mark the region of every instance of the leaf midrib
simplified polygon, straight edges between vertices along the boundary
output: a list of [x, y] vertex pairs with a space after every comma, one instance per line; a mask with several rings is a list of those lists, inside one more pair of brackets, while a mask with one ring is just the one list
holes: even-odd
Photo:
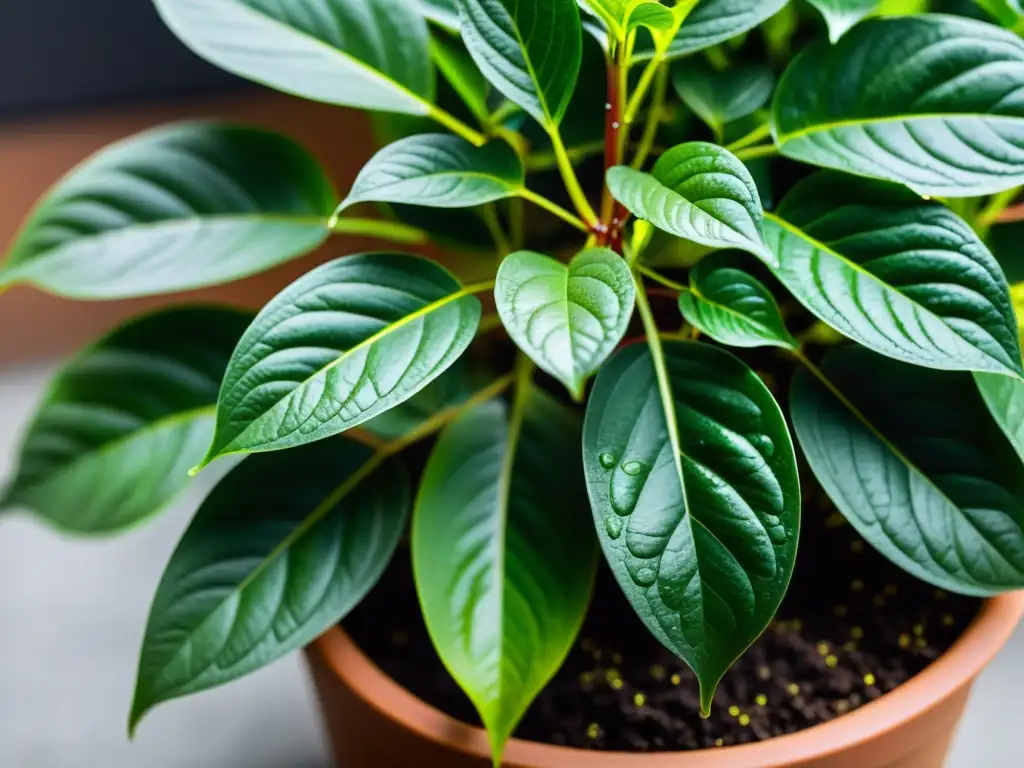
[[339, 207], [340, 211], [359, 203], [376, 201], [382, 190], [386, 190], [408, 184], [444, 178], [451, 176], [470, 180], [481, 180], [496, 183], [505, 188], [511, 197], [524, 187], [521, 181], [513, 183], [499, 176], [480, 171], [444, 170], [402, 178], [398, 181], [374, 187], [368, 198], [360, 195], [346, 197]]

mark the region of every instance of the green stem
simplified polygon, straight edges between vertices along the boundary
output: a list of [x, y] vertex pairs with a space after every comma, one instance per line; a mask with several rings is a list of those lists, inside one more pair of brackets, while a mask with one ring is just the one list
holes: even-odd
[[736, 152], [758, 143], [767, 138], [772, 137], [772, 130], [770, 124], [765, 123], [741, 138], [724, 147], [729, 151]]
[[549, 134], [554, 152], [557, 166], [562, 176], [567, 191], [576, 209], [585, 224], [585, 231], [593, 231], [599, 224], [599, 220], [587, 197], [581, 186], [557, 126], [550, 126]]
[[647, 92], [654, 80], [656, 73], [660, 70], [664, 60], [662, 56], [655, 55], [648, 63], [644, 69], [635, 89], [628, 102], [625, 111], [623, 121], [626, 125], [630, 125], [634, 122], [646, 96]]
[[772, 143], [767, 145], [757, 146], [739, 150], [734, 153], [737, 158], [741, 160], [748, 160], [774, 156], [779, 154], [779, 150], [777, 146]]
[[651, 107], [638, 148], [631, 165], [635, 169], [641, 169], [646, 162], [652, 148], [663, 117], [662, 113], [667, 93], [668, 75], [668, 70], [666, 66], [661, 66], [657, 70]]
[[374, 219], [346, 218], [331, 218], [329, 225], [332, 234], [377, 237], [407, 244], [423, 244], [429, 241], [430, 235], [423, 230], [398, 222]]
[[647, 267], [641, 265], [635, 268], [645, 276], [667, 288], [682, 293], [690, 290], [688, 287], [674, 281]]
[[546, 210], [570, 224], [585, 233], [589, 233], [592, 229], [585, 222], [557, 204], [525, 187], [518, 189], [517, 195], [523, 199], [531, 202]]
[[495, 125], [501, 124], [507, 119], [521, 110], [519, 106], [513, 102], [506, 100], [497, 107], [490, 116], [489, 120], [490, 124]]
[[976, 219], [975, 229], [982, 238], [986, 237], [989, 230], [1006, 208], [1011, 205], [1021, 191], [1021, 187], [1016, 187], [994, 195], [979, 213]]
[[470, 127], [437, 105], [431, 105], [427, 115], [429, 117], [447, 128], [476, 146], [483, 146], [487, 140], [483, 134]]
[[499, 220], [494, 202], [482, 206], [481, 215], [491, 235], [500, 258], [511, 252], [511, 247]]
[[[567, 153], [572, 163], [574, 164], [593, 156], [600, 154], [604, 149], [604, 140], [600, 139], [586, 144], [567, 148]], [[550, 170], [557, 167], [555, 152], [547, 152], [537, 153], [530, 157], [526, 164], [526, 169], [531, 172]]]

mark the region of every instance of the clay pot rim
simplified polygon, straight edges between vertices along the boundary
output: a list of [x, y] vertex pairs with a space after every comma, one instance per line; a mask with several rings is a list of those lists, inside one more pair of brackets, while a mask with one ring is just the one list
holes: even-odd
[[[583, 750], [511, 739], [504, 757], [511, 764], [554, 768], [577, 764], [600, 768], [677, 768], [682, 754], [705, 768], [734, 768], [743, 764], [774, 768], [840, 752], [865, 741], [873, 740], [928, 712], [957, 691], [970, 684], [1008, 640], [1024, 613], [1024, 592], [1015, 592], [986, 600], [975, 619], [945, 654], [896, 690], [833, 721], [764, 742], [692, 752], [634, 753]], [[465, 754], [490, 761], [490, 747], [484, 731], [452, 718], [414, 696], [380, 670], [341, 629], [335, 626], [312, 645], [327, 665], [356, 695], [385, 718], [427, 740], [440, 743]]]

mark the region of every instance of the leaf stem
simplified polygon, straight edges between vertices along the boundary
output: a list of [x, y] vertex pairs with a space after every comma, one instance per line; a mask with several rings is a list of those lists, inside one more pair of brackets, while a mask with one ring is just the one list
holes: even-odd
[[772, 137], [772, 130], [770, 124], [766, 123], [759, 126], [746, 135], [726, 146], [725, 149], [734, 153], [758, 143], [767, 138]]
[[499, 255], [499, 260], [512, 251], [507, 237], [498, 218], [496, 205], [492, 202], [484, 205], [480, 210], [481, 216], [493, 240]]
[[[581, 145], [567, 148], [567, 153], [571, 162], [575, 163], [596, 155], [601, 154], [605, 146], [603, 138]], [[548, 170], [557, 167], [557, 161], [554, 152], [540, 152], [533, 155], [526, 161], [526, 170], [533, 172]]]
[[554, 152], [557, 166], [562, 176], [567, 192], [582, 220], [585, 224], [586, 231], [594, 231], [599, 225], [599, 220], [584, 191], [581, 186], [557, 126], [549, 126], [549, 134]]
[[663, 56], [655, 54], [645, 67], [624, 111], [623, 121], [626, 125], [630, 125], [634, 122], [646, 96], [647, 92], [654, 80], [656, 74], [661, 69], [664, 62]]
[[387, 239], [398, 243], [411, 244], [423, 244], [429, 241], [429, 234], [421, 229], [398, 222], [376, 219], [333, 217], [328, 223], [331, 233], [338, 235], [365, 236]]
[[476, 146], [479, 147], [484, 145], [488, 139], [481, 133], [472, 128], [437, 105], [430, 105], [427, 116], [439, 123]]
[[649, 268], [641, 265], [636, 267], [637, 270], [647, 277], [667, 288], [682, 293], [690, 290], [688, 287], [672, 280]]
[[657, 132], [663, 117], [662, 113], [667, 93], [668, 75], [668, 68], [663, 65], [658, 68], [654, 85], [653, 100], [640, 142], [639, 146], [630, 167], [640, 170], [644, 165], [653, 147]]
[[521, 198], [529, 201], [548, 211], [558, 217], [585, 233], [589, 233], [593, 230], [582, 220], [557, 204], [525, 187], [518, 189], [517, 195]]
[[765, 144], [767, 145], [756, 146], [736, 151], [734, 154], [740, 161], [774, 156], [779, 154], [779, 150], [777, 146], [773, 144]]

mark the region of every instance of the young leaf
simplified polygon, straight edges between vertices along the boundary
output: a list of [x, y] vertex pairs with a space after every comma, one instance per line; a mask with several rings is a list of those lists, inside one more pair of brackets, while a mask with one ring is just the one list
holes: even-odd
[[800, 517], [800, 495], [794, 451], [780, 409], [757, 374], [724, 350], [691, 342], [669, 342], [654, 356], [644, 345], [633, 345], [618, 353], [600, 372], [589, 402], [584, 429], [584, 464], [594, 517], [605, 556], [625, 594], [651, 633], [692, 667], [700, 681], [702, 709], [708, 712], [718, 681], [739, 655], [760, 635], [774, 615], [787, 588], [795, 560]]
[[568, 266], [547, 256], [527, 251], [512, 253], [505, 258], [498, 272], [495, 290], [496, 305], [501, 319], [511, 338], [539, 367], [565, 384], [576, 400], [582, 400], [586, 382], [597, 370], [625, 335], [634, 307], [634, 286], [630, 271], [624, 260], [612, 251], [604, 248], [591, 248], [579, 253]]
[[135, 525], [161, 509], [189, 483], [188, 470], [202, 458], [212, 436], [217, 391], [231, 353], [252, 317], [236, 311], [186, 307], [162, 312], [131, 322], [79, 354], [53, 380], [30, 426], [20, 453], [19, 467], [1, 505], [27, 507], [56, 527], [76, 533], [103, 534]]
[[768, 67], [761, 65], [742, 65], [720, 72], [702, 59], [693, 59], [678, 63], [672, 69], [673, 84], [682, 101], [694, 112], [721, 138], [726, 124], [752, 114], [769, 101], [775, 83], [774, 76]]
[[905, 184], [924, 196], [969, 197], [1002, 191], [1024, 183], [1024, 101], [1015, 96], [1024, 86], [1024, 40], [990, 24], [951, 16], [925, 15], [864, 21], [833, 46], [824, 41], [811, 45], [791, 64], [779, 83], [773, 106], [775, 138], [784, 155], [805, 162]]
[[434, 94], [434, 75], [429, 52], [429, 33], [421, 10], [404, 0], [305, 0], [301, 3], [260, 0], [153, 0], [165, 23], [190, 49], [222, 69], [282, 91], [313, 100], [362, 109], [429, 115]]
[[1016, 323], [1005, 278], [997, 263], [969, 226], [942, 205], [923, 201], [902, 187], [823, 171], [795, 187], [765, 223], [766, 239], [778, 259], [773, 272], [805, 307], [827, 324], [875, 351], [913, 364], [942, 369], [988, 371], [1019, 377], [1022, 371]]
[[934, 585], [964, 594], [983, 596], [1024, 587], [1024, 466], [989, 416], [969, 374], [936, 372], [893, 361], [859, 347], [830, 352], [821, 367], [843, 399], [805, 371], [798, 372], [790, 400], [796, 435], [814, 473], [844, 516], [876, 549], [906, 571]]
[[509, 415], [501, 402], [493, 401], [470, 410], [443, 433], [426, 467], [414, 515], [411, 540], [414, 574], [427, 629], [444, 664], [475, 705], [488, 730], [497, 766], [506, 741], [531, 702], [562, 664], [578, 632], [588, 605], [596, 566], [597, 549], [586, 513], [586, 498], [579, 466], [579, 430], [571, 415], [541, 390], [523, 389]]
[[716, 145], [702, 142], [689, 142], [675, 147], [661, 156], [650, 174], [622, 166], [608, 170], [607, 182], [614, 197], [637, 217], [672, 235], [713, 248], [739, 248], [769, 260], [774, 260], [763, 241], [761, 229], [763, 213], [756, 185], [745, 166], [728, 151]]
[[686, 320], [699, 330], [720, 343], [736, 347], [776, 346], [795, 351], [800, 344], [787, 330], [777, 303], [769, 290], [758, 280], [747, 272], [729, 265], [729, 260], [718, 258], [718, 253], [700, 262], [690, 273], [690, 289], [679, 297], [680, 309]]
[[488, 104], [489, 84], [477, 67], [466, 49], [459, 40], [441, 35], [431, 37], [431, 54], [438, 68], [448, 82], [480, 123], [486, 124], [490, 119], [490, 110]]
[[398, 463], [373, 471], [378, 463], [367, 447], [341, 439], [271, 456], [251, 456], [226, 477], [206, 499], [180, 541], [164, 573], [152, 605], [143, 643], [129, 727], [133, 732], [144, 715], [157, 704], [224, 684], [250, 673], [303, 646], [341, 620], [372, 589], [389, 562], [404, 531], [410, 500], [409, 480]]
[[497, 90], [524, 109], [546, 128], [557, 125], [565, 113], [575, 87], [582, 54], [582, 36], [579, 12], [575, 0], [458, 0], [463, 40], [480, 70]]
[[328, 219], [338, 199], [322, 169], [308, 153], [289, 139], [257, 129], [198, 123], [156, 129], [117, 143], [87, 160], [57, 184], [31, 214], [0, 269], [0, 285], [27, 282], [55, 294], [80, 299], [115, 299], [184, 290], [228, 282], [257, 273], [314, 249], [329, 236]]
[[850, 29], [867, 16], [878, 9], [881, 0], [808, 0], [821, 14], [825, 20], [828, 28], [830, 41], [834, 44]]
[[[749, 31], [771, 17], [783, 8], [790, 0], [700, 0], [684, 22], [668, 49], [668, 58], [675, 59], [714, 46]], [[650, 48], [641, 50], [634, 56], [634, 61], [649, 58], [654, 53]]]
[[283, 291], [263, 309], [241, 339], [231, 359], [218, 399], [216, 434], [204, 464], [223, 455], [286, 449], [332, 436], [363, 423], [415, 395], [459, 359], [474, 337], [482, 310], [479, 301], [471, 294], [477, 288], [462, 288], [451, 274], [429, 260], [404, 254], [376, 253], [343, 257], [311, 271]]
[[525, 173], [517, 153], [505, 141], [495, 141], [478, 148], [461, 137], [444, 134], [418, 134], [398, 141], [385, 147], [372, 157], [359, 173], [348, 196], [338, 209], [339, 213], [360, 202], [387, 202], [446, 208], [472, 207], [515, 195], [524, 185]]
[[1024, 381], [990, 373], [975, 373], [974, 378], [983, 398], [995, 422], [1004, 433], [1024, 462]]

